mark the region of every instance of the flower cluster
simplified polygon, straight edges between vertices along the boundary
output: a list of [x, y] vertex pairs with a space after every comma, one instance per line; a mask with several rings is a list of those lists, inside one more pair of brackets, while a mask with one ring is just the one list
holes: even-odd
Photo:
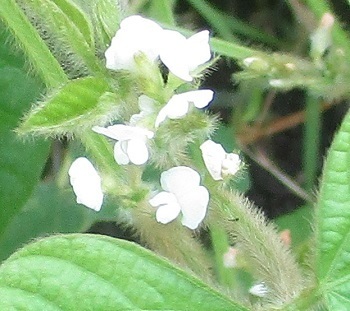
[[210, 48], [208, 43], [209, 39], [209, 32], [206, 30], [200, 32], [187, 39], [183, 35], [176, 31], [162, 29], [157, 23], [137, 15], [123, 19], [120, 25], [120, 28], [114, 37], [110, 46], [105, 53], [107, 68], [115, 70], [137, 70], [137, 65], [134, 57], [141, 53], [151, 62], [155, 62], [158, 56], [165, 66], [176, 76], [185, 81], [192, 81], [191, 72], [196, 69], [199, 65], [203, 64], [211, 58]]
[[[187, 38], [178, 32], [164, 29], [154, 22], [139, 16], [130, 16], [122, 21], [118, 30], [105, 54], [107, 68], [113, 70], [125, 70], [137, 73], [138, 67], [138, 57], [145, 58], [149, 64], [156, 64], [160, 60], [168, 69], [171, 74], [186, 82], [191, 82], [194, 78], [192, 74], [197, 67], [211, 59], [209, 43], [209, 32], [205, 30]], [[181, 119], [190, 111], [190, 105], [200, 108], [206, 107], [213, 99], [214, 91], [207, 89], [189, 91], [176, 94], [174, 89], [173, 94], [165, 105], [157, 109], [156, 101], [145, 94], [139, 95], [139, 106], [140, 112], [131, 116], [130, 120], [125, 124], [116, 124], [105, 127], [95, 126], [91, 130], [116, 141], [114, 145], [114, 159], [120, 165], [143, 165], [148, 161], [150, 154], [148, 141], [156, 137], [158, 128], [168, 119]], [[177, 166], [169, 169], [161, 174], [160, 183], [163, 190], [149, 200], [150, 205], [156, 208], [155, 217], [159, 223], [166, 224], [173, 221], [181, 214], [181, 221], [183, 225], [191, 229], [196, 229], [205, 217], [209, 202], [209, 192], [206, 187], [200, 185], [200, 174], [191, 168], [186, 166]], [[85, 158], [80, 158], [74, 161], [69, 171], [70, 180], [78, 202], [99, 212], [103, 201], [103, 195], [101, 179], [98, 173], [91, 163]], [[209, 172], [214, 180], [220, 180], [229, 174], [233, 175], [238, 171], [241, 162], [238, 155], [226, 153], [222, 146], [208, 139], [201, 147], [203, 158]], [[147, 120], [153, 120], [153, 127]]]

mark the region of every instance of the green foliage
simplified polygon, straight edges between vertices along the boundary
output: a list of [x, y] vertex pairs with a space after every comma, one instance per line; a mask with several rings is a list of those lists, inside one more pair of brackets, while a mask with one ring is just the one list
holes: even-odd
[[0, 309], [24, 308], [28, 310], [157, 310], [232, 310], [243, 311], [247, 309], [233, 302], [228, 298], [209, 287], [197, 279], [173, 266], [150, 252], [132, 243], [101, 236], [85, 235], [64, 235], [44, 239], [27, 246], [9, 258], [0, 268], [0, 290], [1, 296]]
[[1, 2], [0, 18], [13, 35], [15, 41], [28, 60], [32, 68], [48, 87], [56, 87], [66, 81], [66, 77], [57, 60], [53, 56], [37, 32], [26, 17], [23, 12], [13, 0]]
[[350, 171], [349, 167], [350, 151], [350, 113], [348, 113], [345, 118], [339, 131], [335, 137], [331, 147], [325, 164], [318, 202], [316, 217], [317, 225], [316, 240], [317, 244], [316, 253], [316, 273], [320, 283], [320, 292], [324, 294], [328, 306], [330, 310], [344, 310], [348, 308], [350, 303], [349, 298], [350, 282], [349, 278], [350, 268], [349, 264], [350, 260], [350, 245], [349, 241], [350, 233], [350, 212], [349, 208], [350, 200]]
[[[19, 141], [13, 133], [19, 119], [42, 90], [41, 84], [23, 71], [24, 63], [5, 50], [0, 50], [0, 88], [1, 96], [0, 119], [0, 257], [5, 258], [17, 248], [32, 239], [51, 233], [85, 231], [95, 220], [112, 219], [132, 227], [142, 242], [150, 248], [196, 274], [212, 285], [218, 280], [224, 291], [232, 290], [241, 302], [237, 303], [198, 279], [134, 244], [99, 236], [73, 234], [48, 238], [26, 246], [0, 265], [0, 309], [59, 310], [249, 310], [243, 304], [251, 310], [314, 310], [324, 306], [330, 310], [349, 310], [350, 206], [350, 112], [346, 117], [329, 151], [322, 177], [314, 225], [311, 207], [300, 209], [277, 220], [278, 229], [290, 228], [292, 235], [292, 249], [283, 243], [274, 225], [268, 222], [260, 211], [234, 191], [246, 191], [249, 187], [248, 168], [228, 182], [214, 182], [206, 170], [199, 151], [199, 144], [209, 137], [223, 145], [228, 153], [238, 147], [232, 138], [240, 126], [254, 123], [268, 106], [265, 91], [301, 88], [307, 93], [303, 169], [306, 191], [311, 192], [315, 185], [320, 134], [320, 98], [341, 100], [349, 97], [350, 68], [348, 61], [350, 50], [348, 35], [337, 20], [323, 32], [322, 23], [306, 35], [311, 37], [310, 55], [288, 54], [279, 39], [226, 14], [203, 0], [188, 1], [223, 39], [211, 38], [211, 44], [214, 52], [237, 61], [243, 70], [234, 77], [243, 84], [236, 94], [245, 105], [229, 128], [221, 127], [213, 134], [218, 119], [194, 108], [184, 119], [168, 120], [158, 129], [153, 129], [155, 116], [172, 94], [197, 87], [200, 81], [185, 86], [177, 79], [166, 81], [166, 72], [159, 70], [158, 63], [151, 66], [142, 54], [135, 57], [139, 71], [136, 75], [106, 71], [103, 54], [119, 26], [120, 20], [137, 8], [172, 28], [176, 28], [175, 1], [141, 1], [122, 10], [118, 1], [98, 0], [89, 7], [80, 0], [81, 7], [71, 0], [43, 0], [19, 1], [25, 9], [21, 10], [14, 0], [1, 2], [0, 19], [13, 35], [13, 46], [23, 52], [27, 67], [38, 76], [47, 87], [47, 95], [29, 111], [18, 128], [18, 133], [58, 137], [69, 136], [79, 138], [103, 179], [103, 189], [112, 201], [111, 208], [104, 201], [103, 212], [97, 215], [76, 205], [71, 191], [59, 189], [52, 183], [39, 182], [48, 154], [48, 142]], [[158, 185], [160, 170], [179, 165], [189, 165], [201, 173], [201, 182], [210, 192], [209, 212], [204, 222], [210, 232], [212, 256], [202, 244], [198, 234], [184, 228], [178, 219], [166, 225], [155, 222], [155, 209], [147, 202]], [[156, 135], [148, 145], [152, 163], [150, 176], [144, 173], [145, 166], [119, 166], [114, 161], [112, 144], [107, 138], [92, 132], [91, 126], [116, 122], [128, 122], [131, 115], [138, 112], [137, 99], [141, 93], [154, 97], [157, 106], [145, 122]], [[303, 10], [320, 18], [332, 8], [326, 0], [307, 0]], [[229, 245], [234, 245], [243, 263], [237, 270], [225, 267], [222, 259]], [[277, 52], [271, 53], [263, 49], [247, 47], [237, 40], [236, 35], [279, 48]], [[263, 297], [252, 299], [247, 290], [251, 280], [264, 283], [268, 291]], [[213, 271], [217, 273], [215, 281], [209, 280]], [[70, 81], [65, 73], [75, 78]], [[42, 34], [48, 46], [38, 34]]]
[[53, 183], [43, 183], [38, 185], [30, 198], [21, 210], [15, 216], [6, 228], [0, 239], [0, 259], [3, 260], [10, 256], [20, 246], [30, 242], [34, 238], [49, 234], [83, 232], [89, 229], [98, 216], [90, 210], [76, 204], [74, 196], [71, 189], [62, 190], [58, 189], [57, 185]]
[[[71, 60], [67, 71], [71, 71], [76, 66], [76, 62], [81, 63], [88, 68], [89, 72], [95, 73], [103, 70], [103, 66], [99, 66], [99, 61], [95, 56], [95, 46], [93, 29], [90, 21], [81, 9], [72, 2], [68, 0], [44, 0], [33, 0], [31, 1], [26, 1], [22, 4], [34, 13], [34, 17], [38, 22], [38, 28], [48, 32], [48, 41], [57, 55], [63, 54], [68, 55]], [[74, 57], [68, 54], [73, 53]]]
[[33, 78], [28, 76], [23, 69], [23, 62], [21, 58], [12, 54], [4, 44], [7, 36], [3, 34], [0, 41], [2, 43], [0, 49], [0, 157], [1, 161], [0, 172], [0, 237], [3, 232], [11, 220], [21, 209], [30, 195], [36, 184], [39, 180], [49, 152], [49, 143], [39, 140], [35, 142], [31, 141], [24, 141], [18, 138], [14, 132], [19, 120], [23, 114], [29, 107], [31, 102], [35, 100], [42, 88], [41, 84]]
[[94, 21], [96, 32], [97, 37], [100, 41], [101, 49], [105, 50], [106, 46], [110, 44], [112, 38], [115, 34], [121, 20], [121, 9], [118, 1], [110, 0], [97, 0], [99, 1], [94, 1], [95, 3], [93, 7], [93, 12], [92, 17]]
[[110, 92], [110, 88], [106, 80], [95, 77], [87, 77], [70, 81], [60, 89], [51, 94], [28, 114], [18, 130], [20, 134], [29, 133], [52, 135], [63, 135], [69, 133], [81, 132], [87, 129], [91, 130], [92, 126], [98, 124], [105, 124], [118, 113], [118, 100], [114, 94]]

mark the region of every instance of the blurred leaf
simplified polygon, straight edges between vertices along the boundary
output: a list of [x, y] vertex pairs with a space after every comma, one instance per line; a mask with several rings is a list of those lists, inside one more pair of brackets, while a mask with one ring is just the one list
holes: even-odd
[[100, 38], [103, 42], [102, 43], [102, 48], [105, 49], [111, 42], [112, 37], [114, 36], [119, 26], [122, 16], [122, 14], [120, 6], [119, 1], [111, 0], [96, 0], [93, 9], [93, 16], [96, 20], [95, 19], [96, 28]]
[[87, 231], [97, 218], [97, 213], [81, 205], [75, 204], [75, 198], [72, 191], [59, 189], [54, 183], [43, 183], [38, 185], [32, 196], [21, 210], [13, 219], [7, 227], [4, 233], [0, 238], [0, 261], [4, 260], [18, 248], [31, 241], [31, 239], [54, 233], [70, 233]]
[[104, 123], [114, 116], [118, 108], [116, 96], [115, 94], [108, 92], [109, 87], [106, 81], [102, 79], [91, 76], [70, 81], [60, 89], [52, 94], [42, 103], [33, 108], [19, 128], [19, 132], [22, 134], [28, 133], [62, 135], [68, 133], [73, 133], [78, 129], [84, 131], [99, 123]]
[[158, 22], [167, 24], [168, 25], [175, 26], [176, 24], [174, 16], [174, 10], [175, 4], [176, 4], [174, 0], [152, 0], [150, 1], [149, 2], [149, 7], [148, 12], [149, 16]]
[[291, 231], [292, 244], [294, 247], [298, 246], [302, 243], [308, 238], [309, 238], [312, 232], [311, 224], [313, 219], [313, 210], [311, 206], [304, 206], [297, 209], [290, 213], [283, 215], [274, 220], [280, 230], [285, 230], [287, 229]]
[[350, 306], [349, 294], [350, 290], [350, 209], [350, 144], [350, 113], [348, 112], [343, 122], [339, 131], [335, 136], [325, 163], [319, 196], [318, 205], [316, 209], [316, 219], [317, 223], [316, 232], [316, 274], [319, 280], [321, 290], [326, 298], [326, 302], [330, 310], [349, 310]]
[[133, 243], [101, 236], [75, 234], [75, 235], [56, 236], [41, 240], [24, 248], [9, 258], [0, 268], [0, 310], [16, 309], [35, 310], [173, 310], [217, 310], [247, 310], [219, 293], [212, 289], [194, 277], [173, 266], [163, 259]]
[[31, 77], [20, 68], [23, 68], [23, 62], [18, 56], [14, 56], [12, 51], [8, 50], [4, 43], [7, 37], [3, 35], [0, 39], [0, 149], [0, 235], [11, 220], [20, 210], [27, 200], [36, 184], [39, 180], [49, 152], [49, 143], [41, 141], [22, 141], [15, 135], [14, 130], [25, 110], [29, 108], [30, 104], [38, 95], [42, 87], [40, 83]]

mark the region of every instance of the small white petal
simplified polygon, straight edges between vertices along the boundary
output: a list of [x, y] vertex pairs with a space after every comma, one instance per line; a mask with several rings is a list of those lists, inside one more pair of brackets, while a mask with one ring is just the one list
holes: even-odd
[[148, 158], [149, 158], [149, 154], [147, 146], [144, 140], [140, 139], [132, 139], [128, 141], [127, 142], [127, 154], [131, 162], [136, 165], [141, 165], [147, 162]]
[[116, 162], [120, 165], [127, 165], [130, 161], [125, 149], [126, 149], [127, 141], [119, 141], [115, 143], [114, 148], [114, 158]]
[[211, 56], [209, 42], [209, 30], [205, 30], [195, 34], [187, 39], [188, 62], [188, 66], [191, 71], [195, 69], [200, 65], [210, 60]]
[[204, 31], [200, 32], [187, 39], [181, 34], [175, 31], [165, 30], [163, 32], [162, 46], [160, 50], [160, 57], [162, 61], [174, 75], [186, 81], [192, 81], [193, 79], [190, 72], [202, 64], [209, 60], [211, 56], [209, 43], [209, 31]]
[[253, 286], [249, 289], [249, 293], [258, 297], [262, 297], [261, 298], [265, 297], [268, 292], [268, 287], [267, 289], [266, 285], [262, 282]]
[[77, 202], [86, 206], [96, 211], [100, 211], [103, 201], [103, 194], [101, 184], [101, 179], [98, 173], [91, 163], [88, 159], [84, 157], [80, 157], [75, 160], [70, 167], [68, 173], [70, 177], [70, 182], [76, 195]]
[[156, 214], [156, 220], [161, 223], [166, 224], [174, 220], [179, 214], [181, 209], [174, 194], [167, 192], [163, 191], [154, 196], [153, 198], [149, 200], [149, 203], [154, 207], [158, 207]]
[[175, 75], [183, 80], [188, 81], [192, 81], [193, 79], [190, 74], [190, 70], [188, 64], [188, 56], [187, 39], [183, 35], [176, 31], [168, 30], [164, 30], [162, 34], [162, 46], [160, 50], [160, 59], [169, 70]]
[[189, 109], [189, 103], [180, 95], [182, 94], [176, 94], [178, 95], [173, 95], [169, 101], [159, 112], [156, 119], [155, 123], [155, 127], [159, 127], [160, 124], [167, 118], [174, 119], [178, 119], [186, 115]]
[[180, 98], [185, 101], [193, 103], [195, 107], [199, 108], [203, 108], [207, 106], [212, 100], [214, 95], [214, 91], [207, 89], [203, 89], [201, 90], [197, 90], [187, 92], [177, 95], [182, 97]]
[[225, 159], [226, 155], [226, 153], [224, 149], [221, 144], [216, 143], [211, 140], [206, 140], [200, 147], [200, 148], [202, 152], [202, 156], [205, 164], [210, 174], [214, 180], [222, 180], [222, 163]]
[[194, 188], [187, 192], [187, 193], [177, 197], [181, 207], [181, 211], [183, 216], [182, 220], [182, 224], [187, 227], [191, 229], [196, 229], [201, 222], [204, 218], [206, 214], [209, 201], [209, 193], [207, 189], [203, 186], [198, 187]]
[[95, 126], [91, 129], [96, 132], [104, 135], [110, 138], [117, 140], [127, 140], [135, 138], [141, 138], [141, 139], [145, 137], [149, 138], [153, 138], [154, 134], [153, 132], [146, 129], [134, 126], [130, 126], [122, 124], [118, 124], [110, 126], [106, 128]]
[[194, 188], [198, 187], [200, 182], [200, 175], [196, 171], [191, 168], [184, 166], [177, 166], [179, 167], [174, 167], [162, 173], [160, 180], [162, 188], [165, 190], [175, 194], [175, 195], [179, 194], [179, 197], [183, 193], [190, 191]]
[[110, 69], [119, 70], [119, 69], [134, 70], [135, 66], [134, 56], [140, 52], [144, 54], [150, 61], [154, 61], [159, 56], [159, 49], [161, 42], [161, 36], [163, 29], [156, 23], [150, 20], [149, 20], [136, 15], [128, 17], [121, 22], [120, 27], [113, 39], [110, 46], [105, 52], [106, 62], [106, 67]]
[[187, 114], [189, 110], [189, 103], [193, 103], [197, 108], [203, 108], [208, 105], [213, 98], [214, 92], [211, 90], [194, 90], [196, 91], [191, 91], [179, 94], [173, 95], [169, 101], [159, 112], [156, 119], [155, 123], [155, 127], [159, 127], [159, 126], [166, 118], [173, 119], [177, 119], [181, 118]]
[[235, 175], [238, 171], [240, 167], [241, 163], [241, 161], [238, 154], [230, 153], [231, 154], [227, 154], [225, 158], [222, 162], [222, 173], [225, 175]]
[[158, 128], [160, 124], [166, 120], [167, 116], [167, 110], [164, 106], [159, 112], [156, 118], [155, 123], [155, 127]]

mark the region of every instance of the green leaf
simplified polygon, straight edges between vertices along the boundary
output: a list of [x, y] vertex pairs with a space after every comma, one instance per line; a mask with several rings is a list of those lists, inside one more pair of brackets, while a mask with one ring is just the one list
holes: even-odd
[[22, 115], [24, 109], [28, 109], [30, 102], [37, 96], [42, 87], [40, 83], [18, 68], [23, 68], [23, 62], [18, 56], [14, 56], [2, 43], [9, 38], [1, 36], [0, 41], [0, 151], [0, 157], [1, 161], [0, 170], [0, 236], [10, 220], [18, 213], [29, 197], [36, 184], [39, 180], [49, 152], [49, 143], [41, 141], [22, 141], [15, 135], [14, 130], [17, 125], [19, 119]]
[[56, 87], [62, 83], [66, 82], [67, 78], [61, 67], [39, 35], [14, 0], [1, 1], [0, 18], [9, 29], [13, 35], [15, 40], [35, 70], [46, 85], [50, 87]]
[[0, 309], [5, 310], [22, 308], [26, 310], [142, 310], [217, 310], [247, 310], [192, 276], [171, 265], [170, 263], [133, 243], [102, 236], [75, 234], [47, 238], [27, 246], [9, 258], [0, 268]]
[[339, 131], [336, 135], [331, 146], [324, 168], [318, 204], [316, 211], [317, 228], [316, 235], [317, 246], [316, 257], [316, 273], [320, 283], [321, 289], [325, 297], [330, 310], [349, 310], [350, 306], [349, 296], [350, 288], [350, 178], [350, 113], [348, 112], [343, 122]]
[[95, 3], [93, 15], [94, 15], [97, 30], [100, 35], [102, 40], [103, 40], [104, 48], [111, 43], [111, 39], [115, 34], [119, 26], [121, 19], [121, 9], [118, 1], [110, 0], [99, 0]]
[[[78, 8], [75, 4], [68, 0], [33, 0], [26, 2], [26, 5], [39, 16], [38, 21], [39, 25], [42, 24], [49, 29], [49, 36], [52, 36], [50, 43], [54, 45], [56, 50], [60, 51], [63, 49], [63, 53], [71, 52], [78, 56], [92, 73], [101, 72], [104, 67], [100, 66], [98, 58], [95, 56], [93, 32], [92, 26], [85, 13]], [[71, 63], [70, 66], [75, 66], [76, 65]], [[63, 47], [61, 46], [63, 42]]]
[[43, 102], [32, 109], [18, 129], [19, 134], [30, 133], [52, 135], [58, 135], [75, 133], [78, 131], [91, 130], [92, 126], [107, 122], [116, 115], [118, 108], [118, 100], [117, 96], [109, 91], [109, 87], [106, 81], [100, 78], [92, 77], [87, 77], [70, 81], [60, 89], [52, 94]]
[[32, 239], [49, 234], [56, 233], [66, 233], [83, 232], [89, 229], [93, 223], [100, 214], [93, 211], [83, 206], [75, 203], [75, 198], [72, 191], [59, 189], [53, 182], [39, 184], [28, 201], [18, 214], [17, 213], [0, 238], [0, 261], [4, 260], [18, 248], [27, 243]]
[[61, 11], [66, 15], [70, 22], [74, 24], [75, 27], [81, 34], [90, 47], [93, 48], [94, 46], [93, 28], [88, 18], [82, 10], [80, 10], [78, 6], [74, 4], [74, 2], [67, 0], [52, 0]]
[[280, 230], [285, 230], [287, 229], [291, 231], [292, 244], [294, 247], [298, 246], [302, 243], [309, 238], [312, 232], [311, 224], [313, 219], [313, 215], [314, 209], [310, 206], [303, 206], [290, 213], [285, 214], [274, 220]]

